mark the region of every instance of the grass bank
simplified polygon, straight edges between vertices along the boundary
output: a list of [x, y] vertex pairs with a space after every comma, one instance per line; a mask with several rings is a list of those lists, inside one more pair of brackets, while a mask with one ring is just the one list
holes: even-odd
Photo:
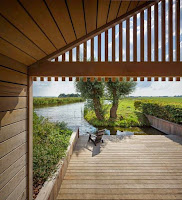
[[34, 113], [33, 120], [33, 178], [34, 194], [34, 198], [36, 197], [43, 184], [51, 175], [56, 169], [56, 167], [60, 159], [64, 157], [66, 149], [67, 149], [72, 131], [68, 129], [64, 123], [55, 123], [49, 122], [47, 118], [42, 117], [38, 117], [36, 113]]
[[135, 109], [134, 102], [137, 100], [143, 100], [141, 101], [149, 100], [153, 102], [163, 102], [171, 104], [176, 103], [182, 103], [182, 98], [180, 97], [140, 97], [138, 98], [125, 98], [119, 101], [119, 104], [117, 113], [118, 117], [115, 121], [109, 121], [109, 113], [111, 106], [112, 105], [104, 105], [105, 114], [104, 115], [105, 120], [101, 121], [97, 120], [96, 116], [93, 110], [86, 108], [85, 107], [84, 113], [84, 117], [88, 122], [94, 126], [112, 127], [116, 126], [121, 127], [134, 127], [139, 126], [137, 127], [145, 126], [149, 126], [149, 124], [142, 111], [142, 110]]
[[84, 100], [80, 97], [68, 97], [64, 98], [52, 97], [34, 97], [33, 100], [33, 104], [35, 107], [50, 106], [59, 105], [63, 105], [72, 103], [83, 102]]

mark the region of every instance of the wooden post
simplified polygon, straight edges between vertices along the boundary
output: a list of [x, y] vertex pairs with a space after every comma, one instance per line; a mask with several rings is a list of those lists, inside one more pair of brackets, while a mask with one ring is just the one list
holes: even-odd
[[28, 200], [32, 200], [33, 196], [33, 84], [32, 77], [28, 76], [28, 113], [27, 111], [28, 115], [28, 146], [27, 151], [28, 149], [28, 184], [27, 182], [28, 188], [28, 192], [27, 190], [28, 196]]

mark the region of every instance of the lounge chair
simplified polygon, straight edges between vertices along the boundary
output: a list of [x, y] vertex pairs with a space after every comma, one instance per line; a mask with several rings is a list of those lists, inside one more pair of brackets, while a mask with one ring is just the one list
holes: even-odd
[[100, 130], [96, 132], [96, 134], [87, 133], [89, 134], [89, 137], [88, 142], [91, 141], [93, 142], [96, 147], [96, 144], [102, 141], [103, 144], [103, 141], [102, 136], [103, 136], [105, 132], [104, 128], [103, 130]]

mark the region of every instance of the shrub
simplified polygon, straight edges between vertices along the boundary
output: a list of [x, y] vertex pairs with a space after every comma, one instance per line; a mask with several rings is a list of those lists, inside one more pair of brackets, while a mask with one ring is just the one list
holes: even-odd
[[178, 103], [163, 103], [159, 102], [141, 101], [137, 101], [135, 107], [135, 109], [141, 109], [144, 114], [150, 115], [166, 120], [180, 124], [182, 124], [182, 104]]

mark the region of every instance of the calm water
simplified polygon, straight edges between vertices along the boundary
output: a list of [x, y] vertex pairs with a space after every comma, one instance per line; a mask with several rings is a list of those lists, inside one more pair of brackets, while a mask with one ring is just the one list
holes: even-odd
[[[80, 103], [76, 103], [58, 106], [50, 107], [36, 108], [34, 109], [37, 114], [43, 116], [47, 118], [49, 118], [50, 121], [55, 122], [60, 122], [64, 121], [67, 125], [68, 127], [74, 131], [76, 131], [79, 126], [80, 132], [80, 134], [84, 134], [87, 132], [94, 132], [98, 129], [96, 128], [102, 129], [106, 127], [94, 127], [87, 122], [83, 117], [84, 113], [84, 104], [86, 103], [81, 102]], [[145, 134], [149, 135], [155, 135], [164, 134], [154, 129], [149, 127], [145, 128], [141, 128], [135, 127], [129, 128], [113, 127], [115, 128], [110, 128], [106, 129], [106, 134], [111, 135], [109, 134], [116, 135], [130, 135], [137, 134], [141, 135]]]

